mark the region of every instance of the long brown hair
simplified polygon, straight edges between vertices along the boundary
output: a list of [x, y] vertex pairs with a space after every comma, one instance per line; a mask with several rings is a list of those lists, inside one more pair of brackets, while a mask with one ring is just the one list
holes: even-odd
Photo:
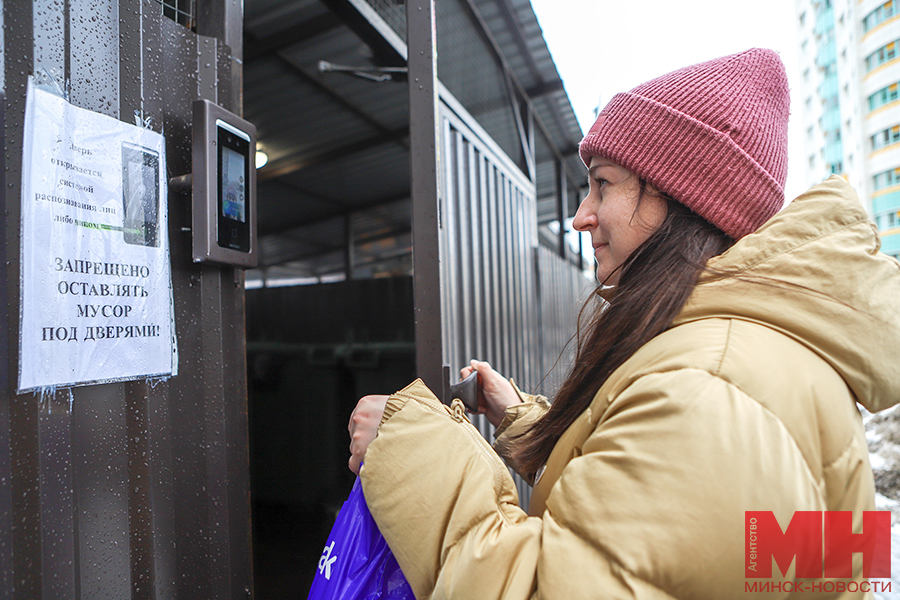
[[[534, 474], [547, 460], [558, 439], [588, 406], [605, 380], [643, 345], [666, 329], [681, 310], [695, 286], [700, 273], [709, 259], [722, 253], [733, 244], [733, 240], [703, 218], [664, 194], [659, 195], [667, 201], [667, 215], [658, 229], [630, 255], [620, 268], [619, 281], [607, 304], [601, 297], [602, 283], [586, 303], [579, 316], [576, 357], [569, 374], [546, 415], [534, 424], [519, 438], [515, 458], [523, 473]], [[589, 305], [595, 309], [582, 338], [580, 323]], [[645, 194], [646, 182], [641, 180], [640, 195]]]

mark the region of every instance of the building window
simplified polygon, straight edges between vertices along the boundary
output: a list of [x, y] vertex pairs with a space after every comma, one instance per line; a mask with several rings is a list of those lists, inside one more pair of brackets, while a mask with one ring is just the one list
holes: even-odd
[[873, 151], [895, 144], [900, 143], [900, 125], [896, 125], [877, 133], [870, 138]]
[[870, 95], [868, 99], [869, 111], [872, 111], [884, 105], [897, 100], [900, 95], [900, 83], [894, 83]]
[[900, 226], [900, 213], [894, 209], [889, 212], [883, 213], [875, 216], [874, 220], [877, 228], [880, 231], [888, 230]]
[[876, 174], [873, 178], [873, 186], [876, 191], [900, 184], [900, 166], [891, 170]]
[[887, 62], [897, 58], [897, 50], [900, 40], [895, 40], [878, 49], [870, 55], [866, 57], [865, 62], [867, 73]]
[[864, 32], [867, 32], [893, 16], [896, 14], [895, 5], [895, 0], [889, 0], [880, 6], [879, 6], [867, 15], [863, 20], [863, 28]]

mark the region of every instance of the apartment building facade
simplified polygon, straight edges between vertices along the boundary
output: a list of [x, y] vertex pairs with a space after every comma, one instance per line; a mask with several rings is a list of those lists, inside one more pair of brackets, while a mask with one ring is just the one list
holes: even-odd
[[855, 188], [880, 232], [883, 252], [900, 257], [900, 0], [796, 0], [796, 7], [801, 77], [801, 105], [794, 109], [795, 118], [802, 119], [806, 154], [805, 169], [808, 184], [813, 184], [833, 174], [844, 176]]

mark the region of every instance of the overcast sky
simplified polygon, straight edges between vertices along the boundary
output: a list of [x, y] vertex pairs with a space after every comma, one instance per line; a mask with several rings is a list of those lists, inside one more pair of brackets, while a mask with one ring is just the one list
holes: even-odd
[[[797, 47], [793, 0], [755, 0], [751, 2], [727, 2], [720, 0], [531, 0], [546, 40], [582, 128], [585, 132], [592, 124], [595, 107], [606, 103], [615, 93], [628, 90], [643, 82], [681, 67], [755, 47], [769, 48], [778, 52], [786, 66], [792, 93], [792, 111], [797, 112], [802, 104], [799, 98]], [[785, 194], [791, 199], [804, 191], [803, 156], [800, 120], [792, 117], [790, 126], [788, 179]]]

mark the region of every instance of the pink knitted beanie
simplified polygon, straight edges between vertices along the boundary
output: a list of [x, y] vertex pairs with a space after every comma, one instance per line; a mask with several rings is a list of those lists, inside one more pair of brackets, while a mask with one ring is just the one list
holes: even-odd
[[608, 159], [638, 175], [706, 219], [736, 240], [756, 230], [783, 206], [787, 165], [787, 129], [789, 113], [789, 89], [784, 66], [775, 51], [762, 49], [750, 50], [684, 68], [637, 86], [631, 92], [616, 94], [603, 110], [580, 145], [580, 156], [587, 166], [593, 154]]

